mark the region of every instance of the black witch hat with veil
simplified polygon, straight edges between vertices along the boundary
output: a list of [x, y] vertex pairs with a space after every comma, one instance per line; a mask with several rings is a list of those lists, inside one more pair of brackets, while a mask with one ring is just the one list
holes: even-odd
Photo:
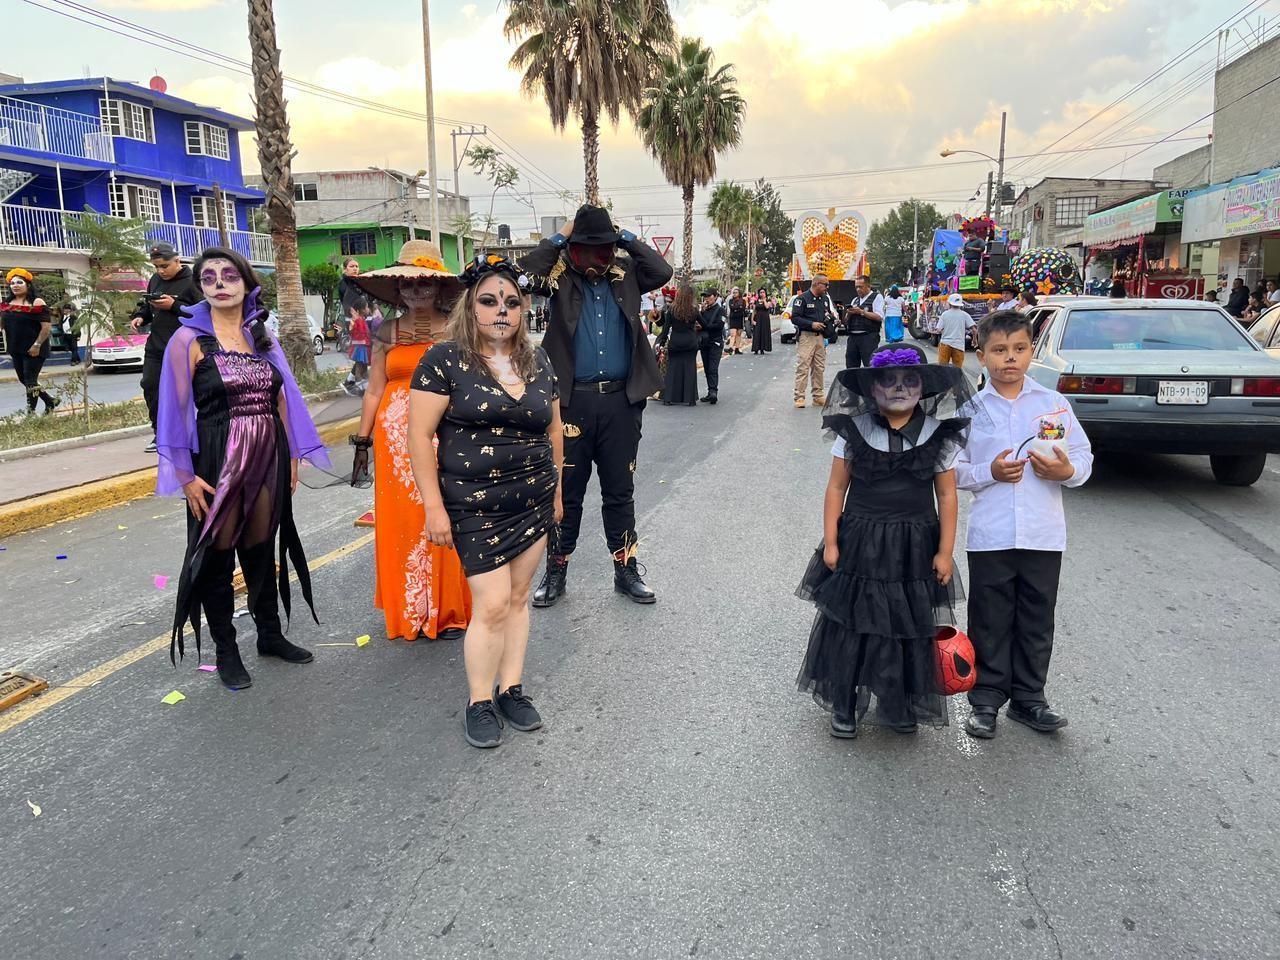
[[[961, 368], [928, 362], [924, 351], [914, 345], [884, 345], [872, 354], [870, 366], [840, 371], [829, 391], [822, 422], [830, 440], [843, 439], [846, 459], [857, 476], [867, 480], [905, 469], [924, 479], [951, 467], [959, 450], [966, 445], [972, 418], [987, 416], [975, 399], [973, 386]], [[911, 389], [920, 388], [917, 407], [910, 420], [900, 428], [893, 428], [881, 412], [876, 389], [903, 382]]]

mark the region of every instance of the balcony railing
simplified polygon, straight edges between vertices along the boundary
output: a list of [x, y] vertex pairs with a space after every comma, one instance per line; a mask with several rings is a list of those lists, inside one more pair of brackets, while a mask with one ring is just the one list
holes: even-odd
[[9, 97], [0, 97], [0, 147], [11, 146], [44, 153], [107, 162], [114, 162], [114, 142], [97, 117]]
[[[74, 221], [86, 214], [80, 213], [64, 213], [52, 209], [18, 205], [0, 204], [0, 248], [17, 248], [43, 251], [52, 250], [84, 253], [88, 251], [86, 241], [74, 228]], [[145, 234], [148, 242], [166, 242], [172, 245], [181, 257], [194, 258], [207, 248], [219, 245], [218, 229], [170, 223], [145, 221]], [[228, 231], [228, 244], [254, 264], [274, 265], [274, 252], [270, 236], [246, 231]], [[65, 215], [71, 223], [64, 221]]]

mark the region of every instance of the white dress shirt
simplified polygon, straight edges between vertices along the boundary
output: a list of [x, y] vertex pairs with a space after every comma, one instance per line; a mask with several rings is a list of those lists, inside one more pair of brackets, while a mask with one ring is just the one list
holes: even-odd
[[[976, 552], [1014, 549], [1064, 551], [1066, 544], [1066, 526], [1062, 503], [1061, 486], [1077, 487], [1085, 483], [1091, 474], [1093, 458], [1090, 442], [1065, 397], [1027, 377], [1018, 396], [1011, 401], [1001, 397], [990, 380], [975, 398], [985, 412], [975, 415], [968, 444], [956, 462], [957, 486], [975, 493], [968, 523], [967, 550]], [[1039, 479], [1028, 462], [1019, 482], [1011, 484], [994, 480], [990, 463], [1006, 448], [1015, 451], [1008, 458], [1027, 458], [1027, 441], [1040, 435], [1042, 422], [1065, 429], [1068, 456], [1075, 468], [1071, 478], [1063, 482]]]

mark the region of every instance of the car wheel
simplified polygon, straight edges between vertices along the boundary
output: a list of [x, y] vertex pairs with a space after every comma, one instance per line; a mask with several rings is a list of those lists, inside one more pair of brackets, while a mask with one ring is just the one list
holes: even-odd
[[325, 347], [324, 338], [318, 335], [313, 338], [313, 349], [314, 355], [319, 356], [323, 354]]
[[1267, 457], [1265, 453], [1245, 455], [1211, 455], [1210, 462], [1212, 471], [1218, 483], [1231, 486], [1250, 486], [1259, 479], [1265, 467]]

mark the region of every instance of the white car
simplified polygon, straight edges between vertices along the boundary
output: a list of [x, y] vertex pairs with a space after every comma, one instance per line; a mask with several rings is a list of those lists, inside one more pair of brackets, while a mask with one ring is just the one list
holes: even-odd
[[112, 369], [141, 368], [144, 361], [145, 345], [148, 338], [146, 334], [124, 333], [94, 342], [90, 348], [91, 365], [96, 369]]
[[796, 339], [797, 331], [791, 319], [791, 306], [796, 298], [792, 297], [788, 302], [780, 315], [780, 329], [779, 327], [780, 342], [784, 344], [794, 343]]
[[[325, 351], [325, 340], [322, 327], [309, 312], [306, 317], [313, 345], [314, 355], [319, 356]], [[275, 310], [269, 313], [266, 323], [267, 328], [273, 336], [279, 339], [279, 321]]]

